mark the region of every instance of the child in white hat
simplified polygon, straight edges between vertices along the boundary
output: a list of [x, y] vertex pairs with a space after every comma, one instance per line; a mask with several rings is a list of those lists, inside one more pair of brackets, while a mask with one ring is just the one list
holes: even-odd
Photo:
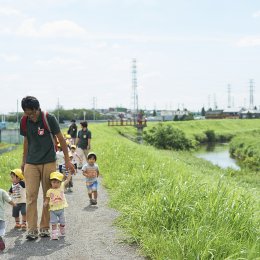
[[[58, 172], [53, 172], [50, 174], [51, 188], [47, 191], [46, 196], [46, 198], [44, 204], [45, 207], [49, 206], [50, 216], [50, 221], [52, 228], [52, 234], [51, 239], [55, 240], [59, 239], [59, 230], [61, 236], [65, 236], [65, 220], [64, 209], [69, 206], [68, 205], [65, 196], [64, 191], [65, 187], [69, 182], [71, 178], [71, 173], [69, 172], [66, 180], [64, 182], [63, 180], [64, 176], [62, 173]], [[59, 229], [58, 231], [58, 227], [59, 225]]]

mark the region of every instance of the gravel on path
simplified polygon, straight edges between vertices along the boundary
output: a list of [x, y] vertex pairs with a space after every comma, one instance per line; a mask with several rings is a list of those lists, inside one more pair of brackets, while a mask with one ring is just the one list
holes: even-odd
[[[3, 253], [0, 253], [0, 259], [11, 259], [15, 260], [22, 259], [77, 259], [111, 260], [146, 259], [139, 255], [136, 247], [128, 245], [122, 242], [124, 237], [120, 231], [112, 224], [119, 213], [107, 206], [108, 200], [108, 195], [103, 186], [99, 183], [98, 192], [98, 204], [94, 206], [90, 206], [83, 176], [80, 171], [72, 178], [74, 183], [73, 192], [65, 194], [70, 207], [65, 209], [66, 223], [66, 236], [56, 241], [48, 238], [39, 238], [35, 241], [27, 241], [25, 238], [26, 232], [19, 230], [14, 230], [14, 219], [11, 214], [12, 209], [8, 204], [6, 207], [6, 222], [7, 226], [5, 238], [6, 248]], [[38, 215], [41, 216], [42, 195], [40, 192], [38, 200], [39, 208]], [[102, 177], [98, 180], [102, 183]]]

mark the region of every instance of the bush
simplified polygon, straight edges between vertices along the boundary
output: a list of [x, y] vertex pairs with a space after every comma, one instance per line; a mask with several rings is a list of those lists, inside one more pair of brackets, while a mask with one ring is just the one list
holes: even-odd
[[204, 133], [206, 134], [208, 142], [215, 142], [216, 140], [216, 136], [214, 130], [206, 130]]
[[148, 143], [160, 149], [165, 149], [184, 150], [188, 150], [193, 147], [191, 140], [187, 139], [185, 136], [184, 132], [178, 129], [174, 128], [170, 125], [164, 125], [161, 123], [157, 125], [159, 126], [154, 127], [150, 130], [144, 132], [144, 140]]

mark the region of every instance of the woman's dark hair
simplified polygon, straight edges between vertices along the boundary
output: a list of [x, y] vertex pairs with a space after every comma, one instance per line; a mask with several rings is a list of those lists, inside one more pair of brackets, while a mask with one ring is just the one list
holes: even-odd
[[29, 109], [34, 110], [34, 109], [37, 110], [41, 107], [40, 106], [39, 102], [36, 97], [31, 96], [27, 96], [22, 99], [21, 104], [23, 110]]

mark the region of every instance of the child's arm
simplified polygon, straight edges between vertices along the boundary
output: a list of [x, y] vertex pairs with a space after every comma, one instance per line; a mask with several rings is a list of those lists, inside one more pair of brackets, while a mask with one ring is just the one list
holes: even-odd
[[8, 203], [14, 207], [18, 206], [17, 205], [15, 202], [11, 201]]
[[78, 161], [82, 162], [82, 160], [78, 154], [76, 154], [76, 157], [80, 160]]
[[44, 201], [44, 207], [48, 207], [50, 199], [49, 197], [46, 197]]
[[71, 173], [69, 170], [68, 173], [66, 180], [64, 182], [64, 186], [66, 186], [69, 182], [70, 181], [72, 176], [71, 177]]
[[82, 173], [86, 178], [87, 176], [86, 171], [83, 170]]

